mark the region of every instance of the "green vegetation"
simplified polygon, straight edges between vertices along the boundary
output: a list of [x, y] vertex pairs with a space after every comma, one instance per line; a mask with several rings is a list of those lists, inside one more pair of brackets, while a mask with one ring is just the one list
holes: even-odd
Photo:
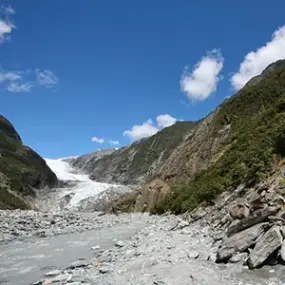
[[[0, 114], [0, 192], [0, 208], [17, 208], [26, 209], [30, 207], [24, 202], [21, 196], [33, 195], [35, 194], [34, 189], [45, 185], [52, 186], [57, 183], [57, 179], [54, 173], [49, 168], [41, 157], [31, 149], [23, 145], [20, 137], [10, 122], [2, 116]], [[5, 182], [3, 180], [5, 176]]]
[[[160, 158], [162, 162], [164, 161], [169, 157], [172, 152], [182, 140], [186, 133], [187, 133], [198, 123], [192, 122], [178, 122], [173, 125], [162, 130], [155, 135], [143, 140], [139, 143], [132, 146], [136, 152], [134, 158], [130, 167], [130, 173], [134, 175], [143, 174], [147, 172], [152, 163]], [[162, 154], [161, 159], [160, 157], [161, 153]]]
[[30, 206], [26, 203], [21, 198], [16, 195], [5, 186], [0, 186], [0, 209], [19, 209], [26, 210], [30, 209]]
[[[163, 211], [171, 210], [175, 213], [180, 213], [193, 209], [202, 204], [211, 204], [217, 195], [226, 190], [232, 190], [240, 184], [244, 184], [250, 186], [262, 180], [272, 173], [274, 166], [274, 157], [278, 156], [282, 159], [285, 155], [285, 68], [280, 68], [255, 85], [247, 86], [234, 96], [223, 103], [211, 124], [211, 128], [213, 137], [218, 136], [218, 131], [230, 124], [230, 132], [226, 144], [222, 147], [223, 155], [212, 165], [208, 169], [197, 174], [190, 182], [185, 185], [173, 185], [174, 194], [171, 203], [166, 203]], [[160, 205], [159, 212], [162, 211]]]
[[[134, 143], [129, 146], [119, 150], [98, 160], [93, 161], [91, 160], [85, 170], [90, 173], [92, 173], [91, 178], [95, 179], [99, 179], [108, 173], [113, 176], [113, 181], [116, 182], [128, 184], [137, 183], [137, 178], [150, 173], [152, 171], [151, 167], [155, 162], [162, 163], [166, 160], [183, 139], [183, 138], [190, 130], [196, 126], [197, 122], [177, 122], [177, 123], [160, 131], [156, 134], [150, 137]], [[117, 177], [121, 177], [121, 180], [117, 181]]]

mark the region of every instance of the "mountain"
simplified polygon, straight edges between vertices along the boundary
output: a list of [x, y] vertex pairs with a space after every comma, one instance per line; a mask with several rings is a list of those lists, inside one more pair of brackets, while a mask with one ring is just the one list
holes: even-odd
[[104, 155], [101, 159], [93, 159], [89, 161], [88, 166], [84, 168], [90, 175], [91, 179], [101, 182], [115, 183], [128, 185], [137, 184], [141, 184], [146, 181], [151, 180], [153, 174], [169, 157], [178, 144], [185, 139], [190, 131], [196, 124], [192, 122], [177, 122], [176, 124], [164, 129], [153, 136], [134, 143], [115, 151], [108, 155]]
[[92, 179], [111, 183], [132, 184], [140, 185], [140, 190], [124, 197], [115, 204], [125, 209], [128, 202], [135, 209], [140, 209], [144, 205], [154, 212], [161, 212], [169, 210], [179, 213], [194, 209], [200, 205], [211, 204], [216, 197], [225, 190], [231, 191], [240, 185], [250, 187], [264, 180], [276, 170], [276, 163], [282, 163], [285, 151], [285, 60], [281, 60], [270, 65], [258, 76], [250, 80], [243, 89], [230, 98], [225, 100], [220, 106], [205, 118], [197, 122], [180, 122], [159, 132], [151, 137], [129, 145], [90, 163], [88, 170]]
[[112, 154], [115, 150], [116, 149], [101, 149], [103, 150], [98, 150], [94, 152], [88, 153], [81, 156], [75, 158], [67, 159], [67, 160], [71, 165], [72, 166], [77, 168], [78, 169], [88, 173], [88, 172], [92, 171], [93, 167], [92, 165], [95, 161], [100, 159], [105, 156], [108, 155]]
[[56, 185], [58, 181], [56, 176], [46, 164], [45, 160], [38, 154], [30, 148], [24, 145], [19, 135], [12, 124], [4, 117], [0, 114], [0, 209], [13, 209], [18, 208], [27, 209], [30, 207], [26, 197], [34, 197], [36, 189], [47, 187], [52, 187]]

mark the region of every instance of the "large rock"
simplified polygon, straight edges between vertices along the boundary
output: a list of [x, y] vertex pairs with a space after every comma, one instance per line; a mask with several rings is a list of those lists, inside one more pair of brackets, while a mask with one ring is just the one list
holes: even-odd
[[280, 254], [283, 261], [285, 262], [285, 241], [283, 241], [280, 251]]
[[236, 233], [251, 227], [251, 226], [267, 221], [269, 216], [276, 214], [279, 210], [279, 208], [277, 207], [267, 207], [269, 208], [261, 209], [256, 211], [249, 217], [241, 220], [237, 222], [233, 222], [228, 228], [227, 232], [227, 236], [229, 237]]
[[237, 219], [243, 219], [248, 218], [250, 212], [248, 208], [243, 200], [239, 199], [229, 206], [229, 211], [230, 215], [234, 220]]
[[243, 231], [236, 234], [227, 239], [223, 242], [218, 250], [217, 255], [216, 261], [219, 262], [225, 262], [229, 260], [233, 255], [239, 252], [243, 252], [244, 251], [255, 244], [257, 239], [262, 235], [263, 235], [266, 230], [269, 226], [269, 224], [267, 223], [261, 223]]
[[248, 263], [250, 268], [256, 268], [263, 264], [266, 259], [282, 245], [283, 238], [281, 234], [280, 229], [278, 226], [274, 226], [259, 239], [254, 248], [251, 252], [250, 254]]

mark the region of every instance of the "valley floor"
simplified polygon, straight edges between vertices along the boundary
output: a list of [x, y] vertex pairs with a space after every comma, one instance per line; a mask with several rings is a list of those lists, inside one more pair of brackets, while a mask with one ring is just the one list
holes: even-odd
[[81, 284], [120, 285], [194, 285], [269, 284], [279, 285], [284, 284], [285, 270], [284, 266], [266, 267], [252, 271], [238, 264], [217, 265], [213, 261], [217, 248], [212, 237], [213, 233], [209, 225], [203, 220], [190, 224], [179, 217], [170, 215], [160, 216], [151, 216], [147, 214], [125, 214], [117, 216], [111, 215], [69, 213], [51, 214], [15, 211], [1, 211], [1, 217], [2, 241], [0, 245], [0, 284], [14, 285], [27, 284], [66, 284], [77, 285]]

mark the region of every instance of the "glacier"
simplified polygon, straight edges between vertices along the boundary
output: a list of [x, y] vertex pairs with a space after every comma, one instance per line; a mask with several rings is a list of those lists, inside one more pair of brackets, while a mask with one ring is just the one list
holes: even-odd
[[93, 198], [111, 188], [115, 188], [121, 186], [107, 183], [102, 183], [91, 180], [87, 174], [81, 173], [77, 170], [70, 166], [66, 160], [67, 158], [54, 159], [50, 159], [46, 158], [45, 160], [47, 164], [57, 176], [59, 180], [66, 181], [75, 181], [74, 186], [60, 189], [59, 193], [58, 201], [65, 197], [69, 195], [73, 198], [68, 202], [67, 208], [75, 208], [79, 206], [81, 202], [89, 198]]

